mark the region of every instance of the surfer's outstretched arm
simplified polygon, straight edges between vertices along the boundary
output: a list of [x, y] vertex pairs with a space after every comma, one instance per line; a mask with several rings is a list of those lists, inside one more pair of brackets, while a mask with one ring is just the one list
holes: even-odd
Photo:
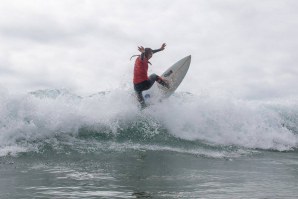
[[[157, 53], [155, 52], [163, 51], [165, 49], [166, 45], [166, 43], [163, 43], [161, 47], [161, 48], [154, 50], [152, 50], [152, 53]], [[138, 50], [142, 53], [145, 53], [145, 48], [142, 46], [138, 46]]]
[[145, 54], [150, 54], [151, 52], [151, 55], [149, 59], [151, 58], [152, 54], [157, 53], [155, 52], [163, 51], [165, 49], [166, 45], [164, 42], [161, 47], [161, 48], [153, 50], [150, 48], [145, 48], [142, 46], [138, 46], [138, 49], [141, 53], [141, 60], [143, 60], [146, 55], [147, 58], [147, 55]]
[[154, 50], [152, 50], [152, 52], [153, 54], [157, 52], [162, 51], [165, 49], [166, 45], [166, 43], [163, 43], [161, 47], [161, 48]]

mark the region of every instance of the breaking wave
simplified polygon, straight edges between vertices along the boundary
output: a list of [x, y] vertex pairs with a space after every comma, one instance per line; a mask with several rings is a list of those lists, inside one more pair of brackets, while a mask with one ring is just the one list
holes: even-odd
[[63, 89], [57, 90], [39, 90], [23, 95], [12, 95], [1, 90], [0, 105], [0, 156], [15, 155], [22, 153], [66, 153], [85, 153], [101, 151], [152, 150], [164, 150], [210, 157], [234, 157], [249, 153], [255, 150], [274, 150], [279, 151], [296, 150], [298, 139], [297, 135], [298, 113], [298, 107], [295, 103], [283, 101], [266, 102], [241, 100], [225, 97], [202, 95], [194, 95], [190, 93], [177, 93], [165, 100], [140, 111], [131, 92], [126, 90], [116, 90], [96, 93], [89, 96], [82, 97]]

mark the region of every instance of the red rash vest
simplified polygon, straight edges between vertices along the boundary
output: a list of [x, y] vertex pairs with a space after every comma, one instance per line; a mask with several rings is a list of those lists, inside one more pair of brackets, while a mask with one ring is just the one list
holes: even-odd
[[142, 61], [141, 56], [138, 56], [138, 57], [135, 62], [134, 71], [133, 83], [136, 84], [140, 83], [144, 81], [148, 80], [148, 65], [149, 61], [144, 57]]

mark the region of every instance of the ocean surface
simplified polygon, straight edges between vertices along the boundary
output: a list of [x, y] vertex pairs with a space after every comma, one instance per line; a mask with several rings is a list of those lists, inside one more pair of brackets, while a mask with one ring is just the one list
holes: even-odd
[[237, 99], [227, 96], [217, 96], [205, 94], [198, 95], [180, 92], [161, 102], [153, 104], [144, 110], [140, 111], [134, 98], [130, 92], [122, 90], [102, 92], [82, 97], [63, 89], [56, 90], [40, 90], [25, 94], [12, 94], [0, 89], [0, 199], [27, 198], [167, 198], [250, 198], [270, 199], [275, 198], [298, 198], [298, 99], [263, 101]]

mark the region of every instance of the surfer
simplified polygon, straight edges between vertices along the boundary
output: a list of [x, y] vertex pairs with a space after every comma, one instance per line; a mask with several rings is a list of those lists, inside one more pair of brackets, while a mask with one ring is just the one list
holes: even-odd
[[139, 46], [138, 49], [141, 53], [141, 55], [135, 55], [130, 58], [137, 56], [134, 67], [134, 75], [133, 79], [134, 89], [136, 93], [137, 99], [140, 103], [142, 108], [146, 108], [146, 104], [144, 98], [142, 94], [143, 91], [146, 90], [150, 89], [155, 82], [156, 81], [163, 86], [167, 88], [169, 88], [169, 87], [168, 83], [163, 80], [162, 78], [155, 74], [151, 74], [148, 78], [148, 64], [151, 64], [148, 59], [151, 59], [153, 54], [157, 52], [162, 51], [165, 49], [166, 45], [167, 44], [163, 43], [160, 49], [153, 50], [150, 48], [144, 48], [143, 46]]

